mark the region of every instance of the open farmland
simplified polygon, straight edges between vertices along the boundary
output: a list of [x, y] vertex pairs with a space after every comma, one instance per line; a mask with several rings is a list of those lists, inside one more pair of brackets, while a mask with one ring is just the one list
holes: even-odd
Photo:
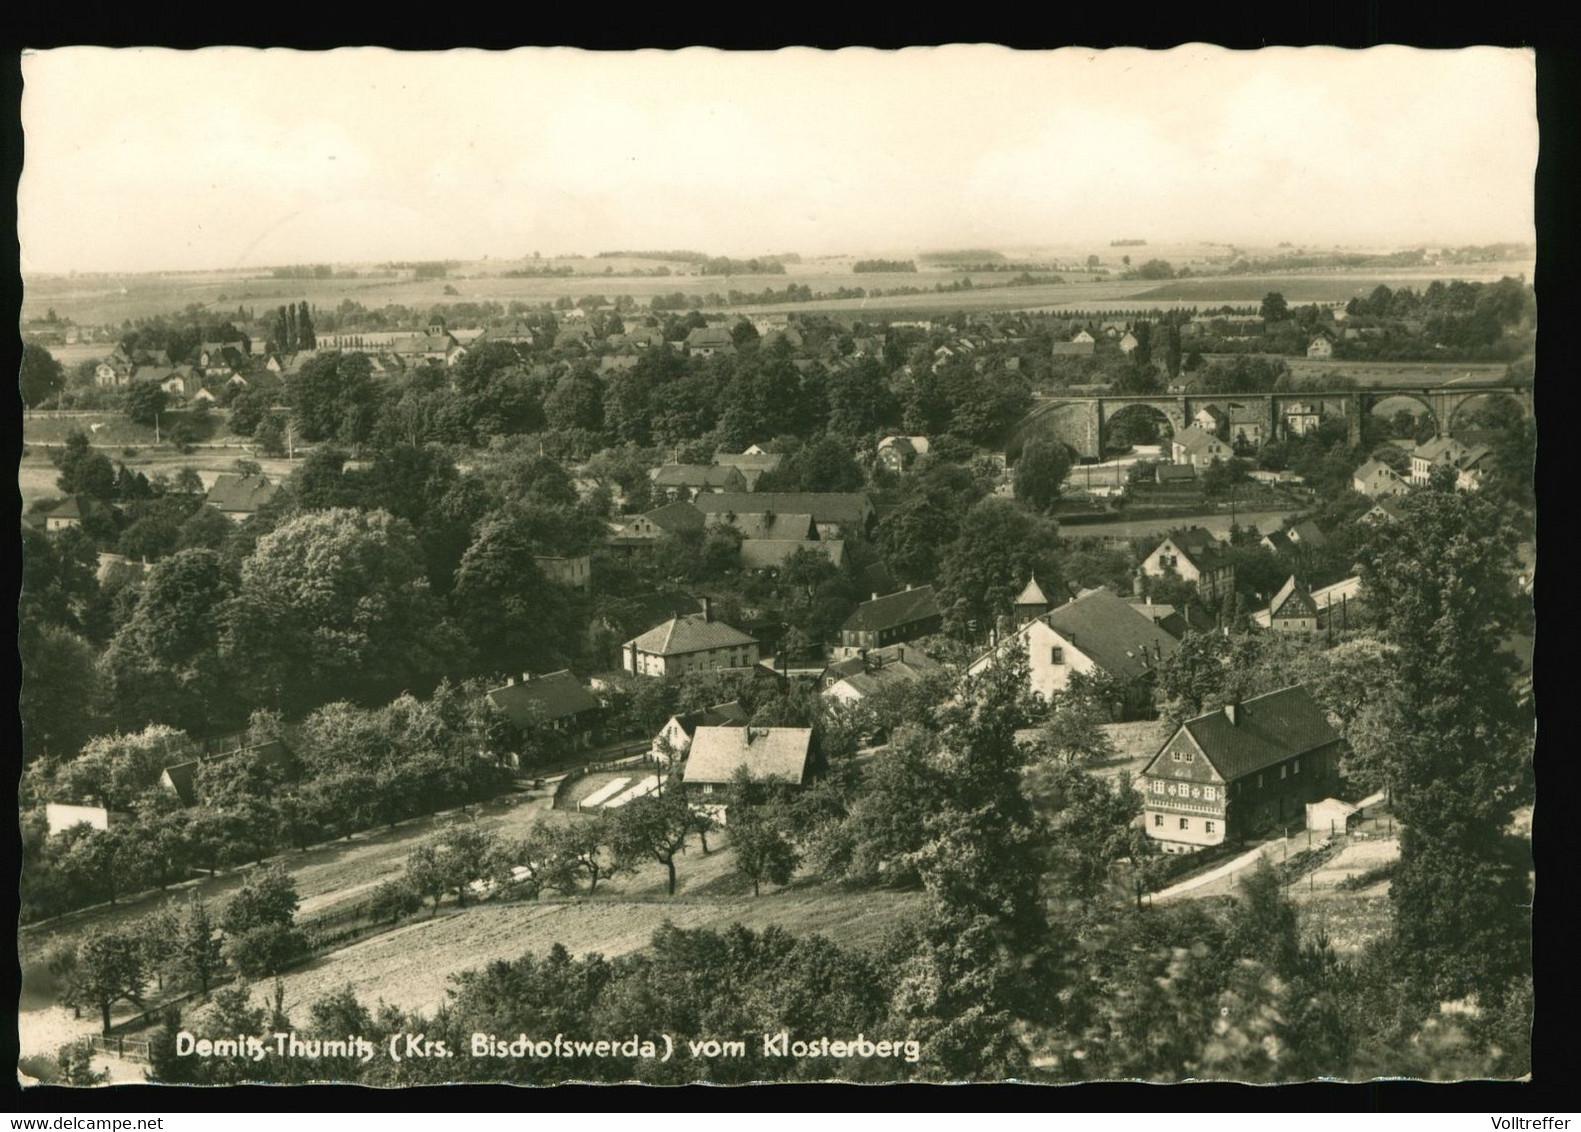
[[[371, 1004], [381, 999], [404, 1008], [431, 1012], [443, 1001], [453, 976], [497, 959], [514, 959], [528, 952], [541, 954], [558, 942], [574, 955], [596, 953], [612, 958], [646, 947], [654, 931], [668, 921], [681, 928], [718, 930], [737, 922], [758, 930], [774, 925], [796, 934], [823, 934], [842, 946], [871, 946], [889, 929], [914, 919], [926, 898], [921, 892], [851, 892], [816, 886], [794, 887], [754, 897], [687, 898], [684, 892], [675, 898], [558, 900], [482, 905], [460, 913], [415, 922], [323, 957], [283, 977], [287, 1010], [298, 1010], [349, 983], [360, 1000]], [[699, 861], [694, 854], [682, 861], [681, 878], [729, 868], [727, 851]]]

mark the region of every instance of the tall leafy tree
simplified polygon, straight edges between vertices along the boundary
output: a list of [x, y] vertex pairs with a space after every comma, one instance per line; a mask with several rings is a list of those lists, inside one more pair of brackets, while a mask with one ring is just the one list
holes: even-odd
[[1361, 551], [1363, 595], [1395, 653], [1399, 679], [1398, 722], [1381, 772], [1404, 828], [1400, 865], [1390, 889], [1396, 912], [1396, 956], [1415, 986], [1427, 994], [1454, 997], [1474, 992], [1495, 1000], [1529, 964], [1529, 855], [1507, 831], [1512, 811], [1530, 796], [1532, 721], [1522, 711], [1512, 690], [1513, 658], [1495, 646], [1517, 614], [1515, 542], [1496, 503], [1473, 494], [1424, 492], [1410, 498], [1401, 521], [1378, 529]]
[[420, 550], [410, 525], [383, 512], [335, 508], [296, 516], [259, 540], [255, 552], [242, 563], [239, 592], [231, 605], [230, 623], [224, 651], [268, 703], [288, 711], [301, 711], [337, 698], [379, 700], [406, 688], [428, 687], [466, 651], [462, 640], [444, 618], [442, 606], [429, 591]]

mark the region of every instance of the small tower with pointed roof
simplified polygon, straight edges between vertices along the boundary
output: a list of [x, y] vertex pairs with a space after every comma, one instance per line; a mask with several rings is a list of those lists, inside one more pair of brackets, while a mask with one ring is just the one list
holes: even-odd
[[1034, 572], [1030, 577], [1027, 584], [1015, 600], [1013, 610], [1016, 625], [1020, 626], [1048, 612], [1051, 607], [1051, 603], [1037, 582]]

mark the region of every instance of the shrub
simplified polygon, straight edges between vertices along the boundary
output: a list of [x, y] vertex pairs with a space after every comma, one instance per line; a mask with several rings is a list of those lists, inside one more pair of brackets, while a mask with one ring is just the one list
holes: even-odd
[[274, 922], [261, 925], [231, 939], [227, 946], [227, 957], [245, 977], [252, 978], [274, 976], [307, 956], [309, 949], [306, 937], [301, 930], [291, 924]]

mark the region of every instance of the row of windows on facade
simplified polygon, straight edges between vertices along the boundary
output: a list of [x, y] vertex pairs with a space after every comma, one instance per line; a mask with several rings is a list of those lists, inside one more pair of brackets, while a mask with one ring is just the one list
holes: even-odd
[[[1204, 833], [1210, 835], [1216, 832], [1216, 825], [1214, 820], [1204, 820]], [[1190, 818], [1180, 817], [1178, 828], [1183, 831], [1190, 829]], [[1164, 815], [1155, 813], [1153, 823], [1155, 827], [1164, 827]]]
[[[1280, 765], [1280, 779], [1284, 779], [1289, 775], [1299, 774], [1300, 768], [1300, 760], [1296, 757], [1288, 766]], [[1194, 752], [1173, 751], [1172, 758], [1174, 762], [1194, 762]], [[1152, 785], [1153, 792], [1159, 794], [1165, 793], [1166, 783], [1155, 780]], [[1203, 797], [1211, 800], [1217, 795], [1214, 787], [1208, 786], [1203, 788]], [[1263, 786], [1264, 778], [1263, 774], [1259, 773], [1256, 779], [1256, 784], [1259, 788]]]

